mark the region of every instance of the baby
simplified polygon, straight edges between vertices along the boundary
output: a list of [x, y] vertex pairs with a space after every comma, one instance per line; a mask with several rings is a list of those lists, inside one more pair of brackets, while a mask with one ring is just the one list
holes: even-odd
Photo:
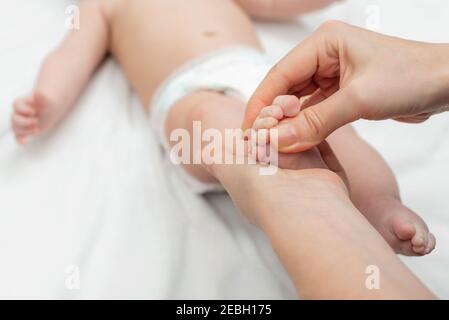
[[[253, 24], [247, 15], [259, 18], [286, 18], [329, 4], [333, 0], [164, 0], [85, 0], [80, 2], [81, 29], [71, 31], [62, 44], [45, 59], [33, 91], [30, 95], [15, 101], [12, 119], [12, 127], [19, 143], [25, 145], [28, 137], [49, 131], [59, 124], [75, 103], [100, 63], [110, 54], [115, 58], [128, 78], [144, 106], [148, 108], [154, 128], [161, 144], [168, 149], [175, 144], [169, 138], [172, 131], [181, 128], [193, 132], [193, 121], [200, 121], [203, 131], [211, 128], [221, 131], [239, 127], [244, 113], [246, 101], [273, 64], [262, 51]], [[353, 202], [396, 252], [407, 255], [422, 255], [431, 252], [435, 246], [435, 239], [422, 219], [401, 203], [397, 185], [391, 171], [379, 155], [350, 128], [346, 127], [331, 135], [329, 142], [347, 172]], [[292, 96], [281, 96], [262, 111], [254, 125], [255, 129], [269, 128], [279, 125], [298, 114], [303, 102]], [[181, 173], [194, 192], [203, 193], [220, 188], [211, 164], [185, 164]], [[279, 154], [279, 167], [297, 169], [312, 167], [327, 168], [316, 149], [300, 154]], [[203, 145], [192, 152], [201, 154]]]

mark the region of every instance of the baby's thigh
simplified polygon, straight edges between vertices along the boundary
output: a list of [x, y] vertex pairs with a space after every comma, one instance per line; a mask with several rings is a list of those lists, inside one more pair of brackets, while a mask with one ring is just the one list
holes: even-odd
[[238, 99], [227, 96], [219, 92], [210, 90], [203, 90], [194, 92], [175, 103], [169, 112], [166, 125], [167, 135], [172, 130], [179, 128], [193, 129], [194, 122], [201, 125], [201, 131], [211, 129], [217, 130], [221, 133], [225, 133], [225, 129], [239, 129], [242, 121], [245, 110], [245, 103]]
[[201, 111], [202, 113], [202, 118], [204, 123], [207, 128], [214, 128], [219, 130], [223, 132], [227, 129], [236, 129], [240, 128], [244, 114], [245, 110], [245, 104], [240, 100], [230, 97], [229, 97], [216, 93], [214, 96], [214, 100], [209, 104], [204, 104]]
[[[228, 97], [220, 93], [211, 91], [198, 91], [187, 96], [176, 102], [170, 110], [168, 114], [165, 129], [166, 137], [170, 138], [174, 132], [181, 128], [187, 130], [191, 139], [190, 144], [193, 153], [198, 152], [201, 157], [202, 148], [199, 150], [193, 147], [194, 142], [198, 137], [195, 135], [200, 135], [201, 146], [204, 147], [210, 143], [204, 140], [203, 138], [207, 131], [214, 134], [214, 141], [216, 148], [221, 148], [225, 147], [226, 141], [226, 129], [232, 129], [239, 128], [244, 112], [245, 104], [239, 100]], [[216, 181], [202, 165], [185, 165], [184, 167], [188, 173], [195, 177], [200, 181], [205, 182], [211, 182]], [[176, 142], [170, 139], [171, 147], [175, 146]], [[234, 152], [234, 149], [228, 151]]]

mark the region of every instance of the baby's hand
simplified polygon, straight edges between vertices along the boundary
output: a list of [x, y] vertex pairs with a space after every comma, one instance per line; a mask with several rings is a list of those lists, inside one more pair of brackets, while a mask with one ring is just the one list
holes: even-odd
[[22, 145], [25, 145], [29, 136], [36, 135], [44, 129], [43, 116], [48, 108], [48, 99], [43, 95], [39, 93], [33, 93], [30, 97], [20, 98], [15, 101], [13, 106], [14, 110], [12, 117], [12, 128], [18, 143]]

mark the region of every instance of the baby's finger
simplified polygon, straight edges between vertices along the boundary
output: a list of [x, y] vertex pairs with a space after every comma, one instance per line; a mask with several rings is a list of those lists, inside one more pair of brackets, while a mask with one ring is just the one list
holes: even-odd
[[28, 128], [13, 128], [14, 133], [17, 135], [24, 136], [35, 135], [39, 133], [39, 129], [36, 127], [30, 127]]
[[259, 118], [254, 122], [253, 129], [258, 130], [265, 129], [269, 129], [277, 125], [280, 122], [275, 118], [271, 117], [267, 117], [265, 118]]
[[279, 96], [274, 100], [273, 104], [281, 107], [284, 116], [287, 117], [293, 117], [297, 116], [301, 109], [301, 103], [299, 98], [295, 96], [291, 95], [282, 95], [284, 96]]
[[28, 104], [27, 104], [22, 100], [17, 100], [14, 104], [14, 106], [13, 107], [15, 112], [24, 116], [29, 116], [31, 117], [36, 115], [36, 111]]
[[16, 133], [24, 131], [34, 130], [38, 129], [38, 125], [39, 123], [37, 118], [35, 118], [25, 117], [18, 114], [14, 114], [12, 117], [12, 125], [13, 129]]
[[27, 138], [24, 136], [16, 135], [16, 140], [19, 145], [25, 146], [27, 143]]
[[12, 123], [17, 126], [25, 128], [26, 127], [37, 126], [39, 122], [37, 118], [33, 117], [26, 117], [19, 114], [14, 114], [12, 117]]
[[284, 116], [284, 114], [282, 109], [280, 106], [272, 105], [274, 106], [269, 106], [262, 109], [258, 118], [272, 117], [277, 119], [278, 120], [282, 120]]

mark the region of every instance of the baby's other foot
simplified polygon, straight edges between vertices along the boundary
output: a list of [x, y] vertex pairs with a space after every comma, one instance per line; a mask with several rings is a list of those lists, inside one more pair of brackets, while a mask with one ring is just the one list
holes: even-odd
[[419, 216], [396, 199], [373, 199], [374, 210], [379, 211], [375, 214], [370, 214], [370, 221], [373, 225], [396, 252], [405, 255], [410, 256], [423, 255], [428, 254], [435, 248], [436, 240], [433, 234], [429, 232], [427, 225]]
[[43, 118], [48, 108], [48, 99], [40, 93], [33, 93], [31, 96], [17, 99], [14, 103], [13, 108], [13, 112], [11, 121], [12, 123], [12, 129], [15, 135], [17, 142], [22, 145], [26, 144], [29, 137], [37, 134], [47, 129], [48, 125]]

